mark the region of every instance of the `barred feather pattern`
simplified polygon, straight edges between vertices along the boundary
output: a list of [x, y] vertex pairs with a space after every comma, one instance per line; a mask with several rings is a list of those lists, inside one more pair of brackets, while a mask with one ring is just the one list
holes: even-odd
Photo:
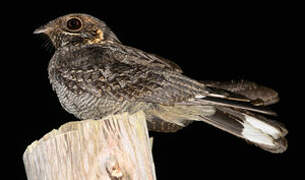
[[[184, 101], [194, 97], [197, 94], [204, 94], [204, 85], [182, 75], [179, 71], [171, 71], [169, 66], [163, 65], [158, 62], [148, 61], [146, 67], [142, 61], [142, 54], [136, 56], [132, 56], [127, 54], [121, 55], [117, 55], [125, 51], [115, 46], [114, 48], [112, 44], [108, 46], [95, 46], [73, 47], [65, 48], [56, 52], [49, 64], [49, 78], [54, 89], [57, 93], [61, 103], [66, 110], [71, 113], [82, 119], [87, 118], [99, 119], [107, 115], [121, 112], [141, 102], [148, 103], [142, 107], [142, 111], [149, 107], [151, 103], [156, 103], [166, 105], [173, 105], [174, 103]], [[135, 65], [132, 60], [125, 62], [119, 57], [129, 55], [128, 59], [141, 62]]]

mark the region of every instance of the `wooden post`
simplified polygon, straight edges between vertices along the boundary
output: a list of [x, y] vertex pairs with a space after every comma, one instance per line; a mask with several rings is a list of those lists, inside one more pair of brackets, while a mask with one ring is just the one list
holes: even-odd
[[109, 116], [100, 120], [89, 120], [70, 122], [63, 125], [57, 130], [51, 131], [38, 141], [33, 142], [24, 152], [23, 159], [28, 180], [91, 180], [95, 179], [110, 180], [156, 180], [150, 142], [144, 112], [139, 112], [132, 115], [126, 113], [119, 115]]

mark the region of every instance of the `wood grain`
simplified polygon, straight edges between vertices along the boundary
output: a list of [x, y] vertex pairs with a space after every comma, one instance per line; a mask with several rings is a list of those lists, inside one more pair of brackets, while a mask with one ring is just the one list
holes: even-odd
[[150, 141], [146, 124], [145, 116], [142, 111], [132, 115], [126, 113], [119, 115], [109, 116], [100, 120], [89, 120], [70, 122], [63, 125], [57, 130], [53, 130], [38, 141], [33, 142], [24, 152], [23, 159], [28, 180], [89, 180], [93, 179], [114, 180], [143, 180], [145, 179], [152, 180], [156, 179]]

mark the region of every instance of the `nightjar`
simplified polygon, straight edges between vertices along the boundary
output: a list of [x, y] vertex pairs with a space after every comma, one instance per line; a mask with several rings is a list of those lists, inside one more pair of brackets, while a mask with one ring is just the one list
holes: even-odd
[[271, 89], [248, 81], [215, 82], [211, 81], [196, 81], [184, 75], [180, 67], [170, 60], [122, 44], [117, 37], [104, 22], [92, 16], [85, 14], [69, 14], [58, 18], [35, 30], [35, 34], [42, 33], [48, 35], [56, 50], [48, 66], [49, 80], [63, 108], [70, 113], [80, 119], [100, 119], [104, 116], [126, 112], [133, 113], [141, 110], [145, 113], [149, 130], [164, 132], [174, 132], [194, 121], [202, 121], [221, 129], [246, 140], [269, 152], [278, 153], [284, 152], [287, 148], [287, 142], [285, 138], [287, 131], [282, 124], [265, 118], [262, 114], [275, 115], [273, 111], [267, 110], [265, 106], [275, 103], [279, 100], [278, 93]]

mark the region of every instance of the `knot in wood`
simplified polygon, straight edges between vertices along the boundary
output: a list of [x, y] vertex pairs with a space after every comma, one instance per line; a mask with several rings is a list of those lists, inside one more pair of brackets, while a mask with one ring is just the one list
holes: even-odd
[[110, 179], [116, 180], [121, 179], [123, 177], [123, 173], [120, 167], [118, 162], [114, 159], [112, 159], [108, 161], [106, 165], [107, 169], [107, 171], [109, 175], [112, 178]]

